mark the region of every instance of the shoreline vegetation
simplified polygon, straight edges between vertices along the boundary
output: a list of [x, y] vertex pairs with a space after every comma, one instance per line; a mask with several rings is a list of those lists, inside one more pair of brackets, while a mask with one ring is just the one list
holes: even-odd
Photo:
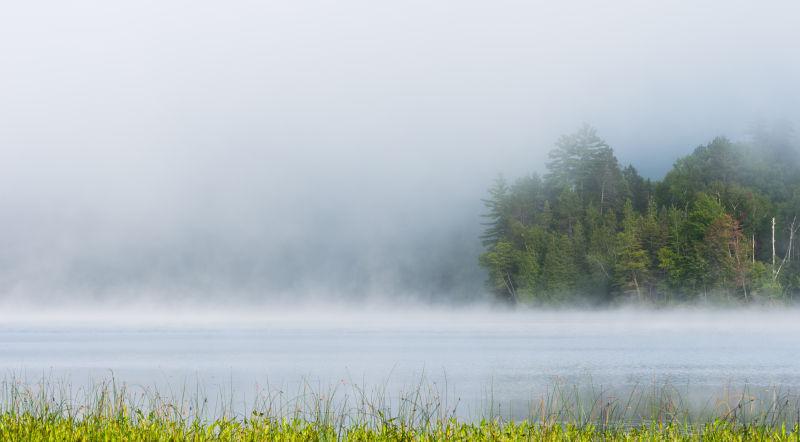
[[746, 387], [736, 390], [727, 388], [722, 396], [694, 401], [679, 389], [667, 383], [637, 386], [625, 392], [612, 392], [596, 386], [579, 386], [554, 383], [545, 394], [530, 401], [526, 419], [504, 418], [498, 411], [502, 408], [490, 402], [486, 413], [473, 419], [458, 416], [458, 400], [450, 403], [439, 387], [423, 379], [408, 389], [393, 395], [380, 387], [368, 390], [362, 386], [336, 387], [322, 391], [306, 386], [295, 395], [276, 390], [267, 392], [245, 413], [234, 413], [225, 399], [213, 410], [209, 410], [210, 401], [199, 392], [167, 396], [146, 388], [132, 388], [113, 379], [97, 382], [85, 389], [72, 390], [68, 384], [45, 379], [33, 385], [13, 378], [0, 383], [0, 439], [38, 441], [138, 440], [157, 441], [355, 440], [359, 441], [520, 440], [797, 440], [800, 436], [800, 397], [777, 388]]
[[588, 125], [571, 134], [562, 136], [551, 151], [546, 174], [522, 177], [510, 184], [501, 176], [496, 180], [484, 202], [487, 210], [480, 265], [488, 271], [488, 287], [498, 299], [515, 304], [612, 304], [630, 301], [660, 305], [705, 302], [764, 304], [792, 302], [800, 291], [800, 244], [795, 237], [800, 227], [800, 152], [789, 128], [755, 128], [751, 142], [737, 143], [719, 137], [678, 161], [660, 182], [643, 178], [633, 166], [621, 167], [611, 147]]

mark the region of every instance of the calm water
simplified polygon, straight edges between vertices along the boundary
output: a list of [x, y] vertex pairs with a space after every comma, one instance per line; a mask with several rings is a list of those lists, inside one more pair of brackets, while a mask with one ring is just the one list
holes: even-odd
[[534, 312], [502, 313], [478, 310], [451, 312], [400, 311], [392, 313], [373, 311], [358, 313], [320, 309], [289, 313], [262, 310], [172, 314], [168, 311], [143, 309], [126, 313], [112, 312], [81, 316], [35, 317], [4, 314], [0, 328], [0, 368], [9, 376], [35, 381], [43, 376], [68, 380], [75, 385], [112, 376], [127, 383], [177, 391], [188, 385], [192, 392], [199, 385], [207, 396], [234, 395], [236, 404], [246, 404], [258, 389], [299, 390], [304, 384], [323, 389], [336, 385], [380, 386], [391, 392], [415, 385], [422, 376], [461, 401], [461, 408], [476, 409], [491, 395], [496, 403], [531, 400], [555, 382], [588, 383], [614, 388], [665, 381], [692, 391], [718, 390], [728, 384], [800, 388], [800, 311], [757, 311], [713, 312], [691, 311], [653, 312], [634, 311], [538, 313]]

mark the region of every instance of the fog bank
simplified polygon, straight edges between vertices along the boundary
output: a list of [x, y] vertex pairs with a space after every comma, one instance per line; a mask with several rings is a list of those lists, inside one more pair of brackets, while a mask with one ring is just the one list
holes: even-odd
[[762, 5], [740, 2], [644, 4], [627, 0], [610, 5], [588, 2], [407, 2], [397, 6], [366, 1], [290, 3], [182, 1], [117, 4], [85, 1], [8, 3], [0, 10], [0, 299], [57, 300], [215, 298], [275, 300], [372, 298], [481, 299], [484, 274], [478, 267], [481, 196], [498, 171], [512, 176], [540, 170], [556, 137], [588, 121], [616, 150], [623, 163], [633, 162], [648, 176], [660, 177], [677, 157], [720, 134], [742, 139], [754, 121], [800, 121], [798, 3], [783, 1]]

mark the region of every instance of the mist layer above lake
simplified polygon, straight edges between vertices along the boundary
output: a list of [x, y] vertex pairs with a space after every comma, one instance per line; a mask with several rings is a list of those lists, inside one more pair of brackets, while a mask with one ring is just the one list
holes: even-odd
[[258, 306], [248, 310], [114, 309], [53, 314], [4, 311], [0, 318], [0, 370], [31, 382], [43, 376], [78, 383], [114, 376], [117, 382], [174, 389], [187, 385], [199, 386], [211, 397], [224, 390], [244, 402], [258, 389], [275, 387], [290, 392], [311, 384], [321, 389], [343, 385], [384, 386], [390, 393], [415, 384], [423, 377], [441, 386], [468, 408], [476, 409], [490, 394], [497, 403], [531, 400], [555, 382], [591, 384], [608, 388], [623, 388], [650, 383], [668, 383], [693, 391], [716, 391], [729, 384], [793, 389], [800, 386], [800, 320], [800, 311], [738, 310], [726, 311], [694, 310], [653, 311], [635, 310], [535, 312], [500, 312], [487, 309], [444, 311], [414, 309], [347, 311], [325, 308], [281, 311]]

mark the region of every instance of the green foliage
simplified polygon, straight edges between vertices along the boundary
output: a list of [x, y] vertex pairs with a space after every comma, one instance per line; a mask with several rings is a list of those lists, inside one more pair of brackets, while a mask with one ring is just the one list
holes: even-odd
[[[789, 138], [762, 130], [751, 143], [735, 143], [720, 137], [678, 160], [660, 183], [642, 178], [632, 165], [621, 169], [612, 149], [587, 125], [572, 134], [561, 136], [551, 154], [544, 180], [533, 174], [510, 185], [499, 179], [491, 189], [486, 204], [490, 221], [482, 238], [487, 248], [480, 261], [489, 274], [489, 287], [501, 298], [514, 302], [558, 302], [578, 297], [597, 303], [633, 297], [646, 302], [679, 299], [704, 299], [712, 292], [743, 301], [791, 298], [800, 291], [800, 248], [792, 239], [791, 225], [800, 210], [800, 154]], [[785, 265], [772, 268], [771, 221], [774, 216], [777, 226], [775, 237], [777, 262]]]
[[489, 270], [489, 280], [491, 288], [498, 294], [510, 300], [516, 300], [516, 294], [514, 277], [522, 272], [526, 269], [520, 267], [519, 259], [520, 253], [511, 243], [505, 240], [500, 240], [488, 251], [481, 255], [480, 259], [480, 263]]
[[501, 176], [496, 179], [494, 184], [489, 190], [490, 197], [482, 201], [489, 212], [483, 216], [489, 219], [484, 225], [486, 226], [485, 233], [480, 237], [484, 245], [494, 245], [507, 235], [509, 213], [509, 188], [504, 178]]
[[221, 419], [210, 423], [196, 422], [187, 427], [166, 419], [145, 419], [139, 421], [101, 417], [77, 420], [58, 416], [43, 419], [29, 414], [17, 415], [0, 415], [0, 437], [4, 440], [22, 440], [34, 442], [115, 440], [136, 441], [355, 441], [500, 441], [638, 441], [642, 440], [663, 441], [794, 441], [800, 438], [800, 427], [740, 426], [721, 420], [698, 426], [656, 423], [629, 427], [621, 426], [581, 425], [574, 423], [546, 423], [488, 420], [472, 423], [453, 419], [436, 423], [429, 427], [415, 428], [389, 422], [376, 428], [363, 425], [356, 425], [343, 428], [300, 420], [283, 420], [275, 421], [263, 419], [241, 420]]
[[564, 190], [569, 190], [575, 192], [580, 200], [593, 203], [599, 208], [601, 213], [606, 209], [617, 209], [628, 193], [627, 184], [624, 179], [613, 151], [596, 133], [595, 129], [586, 125], [573, 134], [562, 136], [556, 144], [556, 149], [550, 152], [551, 161], [548, 165], [549, 172], [545, 179], [548, 187], [559, 193]]
[[758, 392], [746, 389], [731, 395], [727, 388], [724, 397], [704, 399], [714, 407], [697, 409], [670, 385], [643, 386], [625, 393], [591, 389], [583, 392], [576, 386], [556, 384], [531, 407], [526, 420], [507, 420], [497, 416], [493, 410], [474, 419], [460, 419], [455, 406], [448, 406], [436, 390], [421, 379], [418, 389], [399, 394], [398, 401], [384, 402], [385, 397], [364, 395], [364, 386], [353, 385], [355, 397], [344, 395], [344, 402], [334, 401], [335, 389], [324, 394], [318, 391], [282, 399], [282, 395], [265, 397], [263, 404], [242, 415], [224, 409], [213, 412], [186, 404], [206, 404], [207, 400], [200, 396], [171, 400], [164, 392], [148, 391], [144, 396], [128, 391], [124, 384], [104, 383], [86, 396], [75, 396], [63, 386], [43, 379], [35, 388], [17, 381], [0, 386], [0, 440], [7, 441], [298, 441], [530, 441], [618, 441], [658, 440], [681, 441], [776, 440], [785, 441], [800, 439], [800, 425], [796, 420], [800, 407], [796, 397], [777, 390]]
[[616, 248], [619, 254], [614, 269], [617, 287], [625, 291], [634, 291], [638, 299], [642, 299], [642, 290], [649, 280], [649, 267], [650, 261], [646, 252], [642, 245], [642, 223], [641, 218], [634, 210], [632, 202], [628, 201], [623, 210], [623, 230], [617, 234], [617, 241]]
[[569, 237], [563, 234], [551, 234], [549, 238], [543, 264], [543, 296], [545, 300], [558, 300], [563, 298], [575, 289], [578, 272], [574, 261], [575, 251], [573, 250], [572, 243]]

